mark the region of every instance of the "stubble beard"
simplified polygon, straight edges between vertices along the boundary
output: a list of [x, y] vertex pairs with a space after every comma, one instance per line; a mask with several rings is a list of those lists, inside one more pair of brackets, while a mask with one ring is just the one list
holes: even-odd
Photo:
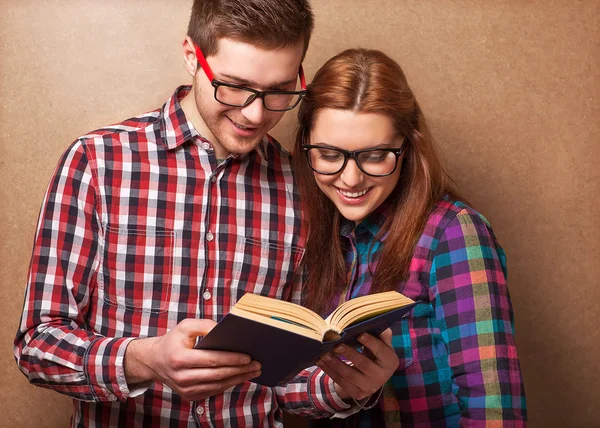
[[264, 133], [249, 137], [246, 137], [235, 135], [231, 127], [233, 126], [225, 114], [220, 114], [215, 123], [206, 123], [220, 146], [230, 153], [241, 154], [245, 154], [254, 150], [260, 143], [266, 134]]

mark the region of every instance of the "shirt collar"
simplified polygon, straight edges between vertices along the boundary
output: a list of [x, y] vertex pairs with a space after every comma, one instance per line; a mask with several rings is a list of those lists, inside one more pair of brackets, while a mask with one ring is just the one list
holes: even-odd
[[[342, 217], [340, 227], [340, 233], [342, 236], [349, 237], [353, 232], [356, 236], [360, 235], [367, 234], [369, 240], [373, 239], [380, 231], [389, 215], [392, 215], [392, 204], [388, 201], [384, 201], [376, 210], [371, 213], [362, 221], [357, 226], [354, 222]], [[389, 232], [387, 232], [379, 239], [383, 243]]]
[[191, 91], [191, 86], [179, 86], [173, 95], [164, 105], [161, 113], [160, 126], [162, 141], [167, 150], [171, 150], [177, 148], [185, 142], [190, 140], [199, 135], [191, 123], [187, 118], [181, 106], [180, 101]]
[[[164, 105], [162, 109], [160, 122], [162, 142], [167, 150], [175, 149], [187, 141], [193, 140], [196, 137], [210, 143], [210, 141], [200, 135], [186, 116], [181, 106], [180, 101], [191, 91], [191, 86], [187, 85], [182, 85], [177, 88], [172, 96]], [[266, 147], [273, 137], [267, 135], [260, 143], [255, 151], [265, 160], [268, 160]], [[238, 154], [233, 157], [239, 157]]]

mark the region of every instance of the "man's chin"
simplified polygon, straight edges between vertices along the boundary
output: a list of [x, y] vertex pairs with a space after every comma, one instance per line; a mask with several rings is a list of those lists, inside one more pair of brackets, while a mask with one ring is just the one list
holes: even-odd
[[254, 136], [251, 138], [241, 138], [237, 137], [227, 142], [227, 144], [223, 147], [229, 152], [239, 154], [246, 154], [256, 149], [264, 137], [264, 136], [259, 137]]

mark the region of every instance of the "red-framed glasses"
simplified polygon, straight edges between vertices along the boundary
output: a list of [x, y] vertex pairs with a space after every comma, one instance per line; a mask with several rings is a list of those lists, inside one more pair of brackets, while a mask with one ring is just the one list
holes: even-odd
[[281, 90], [265, 91], [260, 91], [243, 86], [220, 81], [216, 79], [201, 50], [198, 45], [195, 45], [197, 59], [215, 90], [214, 95], [215, 100], [222, 104], [233, 107], [244, 107], [250, 104], [257, 98], [261, 98], [265, 109], [271, 111], [281, 112], [290, 110], [297, 106], [306, 93], [306, 83], [302, 65], [299, 68], [299, 77], [302, 91], [285, 91]]

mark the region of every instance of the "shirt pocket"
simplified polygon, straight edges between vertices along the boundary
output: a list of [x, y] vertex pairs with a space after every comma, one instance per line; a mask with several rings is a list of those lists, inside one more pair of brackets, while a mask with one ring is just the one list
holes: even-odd
[[107, 304], [133, 311], [157, 313], [167, 311], [169, 303], [172, 283], [173, 252], [174, 246], [175, 232], [171, 230], [118, 227], [107, 225], [105, 229], [98, 279], [99, 292], [102, 298]]
[[304, 248], [291, 245], [284, 245], [278, 242], [257, 239], [250, 237], [239, 237], [236, 244], [236, 252], [233, 266], [232, 285], [233, 304], [246, 293], [252, 293], [280, 299], [287, 296], [287, 291], [291, 289], [293, 279], [304, 254]]
[[413, 352], [411, 335], [412, 315], [410, 315], [404, 317], [392, 327], [393, 336], [392, 339], [392, 345], [399, 359], [399, 365], [396, 371], [401, 371], [409, 367], [413, 362]]

